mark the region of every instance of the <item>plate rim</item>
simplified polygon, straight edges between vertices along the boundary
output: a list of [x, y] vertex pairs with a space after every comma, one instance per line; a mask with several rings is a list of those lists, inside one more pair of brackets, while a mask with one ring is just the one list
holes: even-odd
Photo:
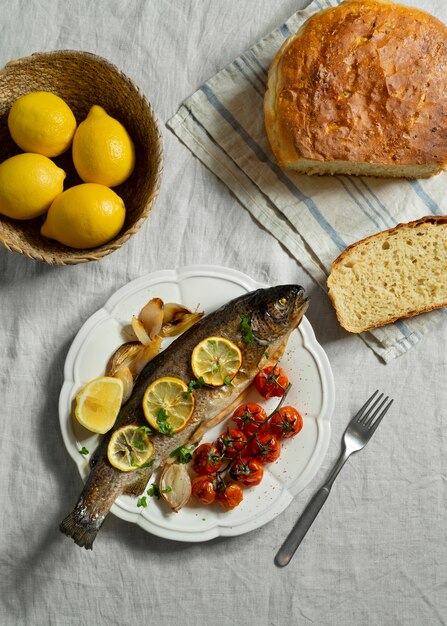
[[[212, 526], [199, 529], [183, 530], [169, 529], [153, 520], [148, 520], [138, 511], [130, 511], [115, 502], [110, 509], [111, 513], [128, 522], [135, 523], [147, 532], [162, 538], [185, 542], [198, 542], [207, 541], [220, 536], [237, 536], [258, 528], [273, 520], [286, 509], [296, 496], [314, 477], [324, 460], [330, 442], [331, 428], [330, 422], [335, 404], [335, 385], [332, 369], [325, 350], [317, 340], [308, 318], [304, 317], [299, 327], [303, 342], [303, 347], [313, 356], [323, 384], [326, 388], [322, 394], [322, 407], [316, 420], [318, 431], [315, 448], [310, 459], [303, 472], [292, 486], [284, 488], [272, 505], [253, 518], [233, 525], [216, 523]], [[67, 353], [64, 365], [64, 380], [59, 397], [59, 425], [66, 450], [75, 463], [83, 481], [88, 467], [88, 460], [80, 456], [78, 451], [73, 450], [73, 444], [70, 439], [68, 425], [64, 426], [66, 411], [75, 380], [74, 372], [77, 355], [95, 327], [105, 320], [111, 317], [114, 310], [122, 301], [142, 289], [161, 282], [178, 282], [182, 279], [193, 277], [223, 278], [243, 287], [249, 291], [269, 286], [238, 270], [224, 266], [205, 264], [195, 264], [175, 269], [164, 269], [148, 273], [126, 283], [111, 295], [100, 309], [93, 313], [82, 325], [76, 334]]]

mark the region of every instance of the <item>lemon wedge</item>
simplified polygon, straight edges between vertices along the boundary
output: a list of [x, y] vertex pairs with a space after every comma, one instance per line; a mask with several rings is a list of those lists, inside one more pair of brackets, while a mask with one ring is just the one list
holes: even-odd
[[173, 377], [163, 377], [157, 379], [147, 387], [144, 395], [142, 404], [144, 413], [147, 420], [151, 426], [162, 434], [170, 435], [179, 431], [185, 427], [192, 415], [194, 408], [194, 398], [185, 382], [180, 379]]
[[110, 430], [114, 424], [121, 406], [123, 394], [123, 383], [120, 379], [109, 377], [101, 377], [88, 382], [76, 396], [75, 416], [78, 422], [87, 429], [92, 432], [103, 434]]
[[238, 372], [242, 363], [242, 357], [241, 352], [237, 346], [232, 342], [225, 338], [217, 336], [212, 336], [206, 338], [196, 345], [192, 353], [191, 360], [191, 364], [194, 374], [197, 379], [202, 378], [205, 384], [215, 386], [220, 386], [231, 380]]
[[108, 459], [112, 466], [122, 471], [127, 472], [137, 469], [147, 463], [153, 455], [154, 447], [145, 428], [137, 425], [125, 425], [114, 432], [111, 437], [109, 442], [107, 451]]

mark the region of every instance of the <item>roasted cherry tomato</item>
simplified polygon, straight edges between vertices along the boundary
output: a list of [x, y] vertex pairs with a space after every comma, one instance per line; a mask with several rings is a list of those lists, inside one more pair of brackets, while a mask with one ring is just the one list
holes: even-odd
[[251, 451], [253, 458], [263, 463], [271, 462], [275, 461], [279, 458], [281, 450], [281, 443], [275, 435], [268, 433], [262, 433], [255, 436], [255, 437], [251, 443]]
[[263, 397], [267, 399], [275, 396], [280, 397], [282, 396], [289, 383], [288, 378], [283, 369], [277, 365], [273, 366], [267, 367], [257, 374], [255, 381], [255, 385], [257, 390]]
[[247, 439], [246, 435], [241, 430], [229, 428], [218, 437], [215, 444], [221, 454], [226, 458], [232, 458], [245, 446]]
[[233, 414], [233, 420], [239, 429], [248, 437], [252, 435], [259, 427], [261, 432], [266, 432], [268, 427], [264, 424], [260, 428], [260, 425], [267, 417], [265, 410], [259, 405], [255, 403], [247, 403], [239, 406]]
[[231, 477], [236, 481], [246, 486], [254, 486], [259, 484], [262, 480], [264, 471], [261, 462], [253, 458], [245, 461], [236, 461], [234, 465], [231, 467], [230, 472]]
[[280, 439], [283, 438], [291, 438], [300, 432], [303, 426], [303, 419], [300, 413], [292, 406], [285, 406], [272, 416], [269, 421], [270, 431]]
[[215, 445], [208, 443], [203, 443], [195, 451], [193, 455], [193, 469], [200, 475], [205, 475], [215, 473], [221, 466], [223, 461], [223, 457], [221, 453]]
[[217, 495], [216, 499], [219, 503], [224, 509], [229, 510], [233, 509], [240, 504], [243, 499], [243, 493], [242, 489], [239, 484], [233, 483], [229, 483], [218, 488]]
[[213, 503], [216, 497], [215, 483], [214, 482], [213, 476], [204, 475], [200, 475], [195, 477], [192, 481], [192, 494], [201, 502], [205, 504], [209, 504]]

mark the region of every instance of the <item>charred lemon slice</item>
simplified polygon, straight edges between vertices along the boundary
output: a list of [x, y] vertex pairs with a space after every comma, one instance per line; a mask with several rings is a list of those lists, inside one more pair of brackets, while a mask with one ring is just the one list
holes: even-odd
[[119, 379], [111, 377], [100, 377], [89, 382], [83, 387], [76, 397], [75, 417], [79, 423], [90, 431], [101, 434], [103, 434], [110, 430], [114, 424], [121, 406], [123, 394], [123, 382]]
[[122, 471], [127, 472], [132, 471], [142, 466], [149, 461], [152, 456], [154, 451], [154, 447], [145, 427], [134, 425], [126, 425], [116, 430], [112, 435], [109, 442], [107, 452], [108, 459], [112, 466]]
[[143, 399], [143, 410], [146, 418], [150, 425], [162, 434], [171, 435], [183, 429], [191, 417], [194, 409], [194, 398], [185, 382], [180, 379], [173, 377], [163, 377], [157, 379], [147, 387]]
[[225, 338], [217, 336], [212, 336], [203, 340], [196, 345], [192, 353], [191, 362], [192, 369], [197, 379], [202, 378], [205, 384], [215, 386], [220, 386], [228, 383], [237, 373], [241, 367], [242, 357], [240, 350], [234, 343]]

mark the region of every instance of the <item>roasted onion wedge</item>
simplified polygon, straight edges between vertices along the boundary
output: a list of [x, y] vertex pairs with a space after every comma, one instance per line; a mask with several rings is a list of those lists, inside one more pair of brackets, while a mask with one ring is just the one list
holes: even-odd
[[167, 463], [162, 472], [159, 483], [159, 487], [163, 498], [174, 512], [178, 512], [190, 499], [192, 491], [191, 479], [185, 465], [176, 463], [171, 464]]

